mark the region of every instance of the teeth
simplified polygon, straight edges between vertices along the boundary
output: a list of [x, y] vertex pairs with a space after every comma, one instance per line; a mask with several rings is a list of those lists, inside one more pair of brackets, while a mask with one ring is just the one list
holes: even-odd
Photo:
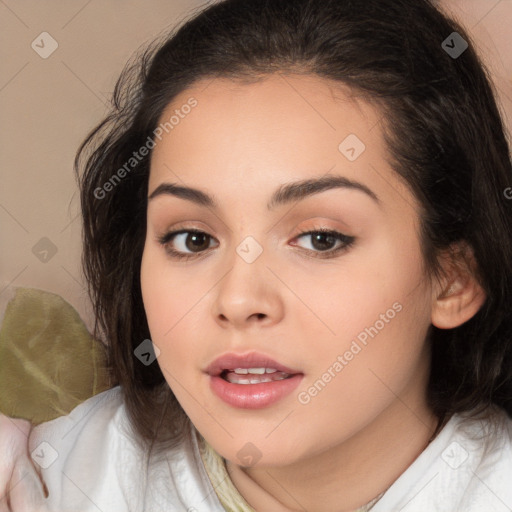
[[237, 368], [233, 371], [237, 374], [256, 374], [261, 375], [265, 373], [273, 373], [277, 372], [277, 370], [273, 368]]
[[[271, 382], [288, 378], [290, 375], [283, 372], [269, 372], [274, 375], [266, 375], [258, 374], [258, 376], [251, 377], [247, 376], [247, 378], [241, 377], [238, 372], [234, 371], [226, 374], [225, 378], [228, 382], [236, 384], [254, 384]], [[250, 374], [250, 372], [245, 372]]]
[[239, 384], [255, 384], [259, 383], [272, 382], [272, 379], [268, 378], [261, 378], [259, 379], [241, 379], [236, 382]]
[[264, 374], [265, 372], [265, 368], [249, 368], [248, 371], [251, 374]]

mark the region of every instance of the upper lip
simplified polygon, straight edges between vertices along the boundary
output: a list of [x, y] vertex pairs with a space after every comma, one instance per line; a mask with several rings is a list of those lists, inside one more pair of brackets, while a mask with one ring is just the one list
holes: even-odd
[[213, 376], [218, 376], [225, 370], [233, 370], [239, 368], [273, 368], [277, 370], [291, 375], [301, 373], [300, 371], [287, 367], [277, 362], [268, 356], [257, 352], [251, 352], [246, 354], [228, 353], [218, 357], [206, 368], [205, 372]]

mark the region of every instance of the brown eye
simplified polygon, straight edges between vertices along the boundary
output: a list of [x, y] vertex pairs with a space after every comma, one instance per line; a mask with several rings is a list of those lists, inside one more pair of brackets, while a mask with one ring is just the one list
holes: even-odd
[[158, 239], [159, 242], [171, 256], [179, 259], [184, 258], [184, 259], [198, 255], [210, 248], [213, 237], [199, 230], [181, 230], [179, 231], [169, 232]]
[[345, 235], [338, 232], [326, 229], [317, 229], [308, 232], [304, 232], [297, 236], [296, 239], [307, 238], [311, 240], [306, 249], [310, 252], [319, 253], [319, 257], [330, 257], [335, 255], [339, 252], [348, 249], [355, 241], [355, 237]]
[[320, 232], [311, 235], [312, 245], [315, 249], [322, 251], [332, 249], [335, 245], [337, 239], [331, 234]]
[[[158, 238], [158, 242], [165, 248], [165, 250], [172, 258], [185, 260], [191, 258], [198, 257], [207, 252], [211, 246], [211, 242], [215, 238], [202, 231], [189, 229], [170, 232]], [[311, 253], [318, 258], [328, 258], [335, 257], [339, 253], [349, 249], [355, 241], [355, 237], [345, 235], [335, 231], [323, 228], [301, 233], [295, 239], [310, 238], [310, 248], [306, 248], [307, 252]]]
[[207, 249], [209, 245], [210, 236], [204, 233], [192, 232], [189, 233], [184, 233], [188, 236], [185, 237], [185, 247], [191, 251], [199, 251]]

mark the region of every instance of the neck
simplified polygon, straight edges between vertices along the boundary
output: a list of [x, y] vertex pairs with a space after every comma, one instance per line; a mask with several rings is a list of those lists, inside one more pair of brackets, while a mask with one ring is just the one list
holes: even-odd
[[422, 391], [411, 389], [394, 400], [383, 412], [355, 435], [341, 443], [313, 457], [282, 467], [256, 467], [244, 468], [227, 461], [227, 468], [231, 478], [240, 493], [257, 512], [271, 510], [277, 512], [307, 511], [312, 512], [350, 512], [363, 506], [387, 490], [421, 453], [428, 445], [437, 427], [438, 420], [426, 405], [423, 386]]

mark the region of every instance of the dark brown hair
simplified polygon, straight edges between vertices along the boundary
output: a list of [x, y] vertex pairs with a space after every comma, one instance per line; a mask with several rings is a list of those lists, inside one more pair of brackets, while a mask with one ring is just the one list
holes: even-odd
[[[430, 326], [429, 337], [433, 354], [427, 400], [437, 416], [446, 418], [459, 411], [485, 411], [494, 403], [512, 413], [512, 202], [503, 193], [512, 183], [511, 161], [505, 131], [488, 74], [475, 52], [470, 36], [427, 0], [227, 0], [206, 7], [179, 28], [141, 52], [127, 66], [116, 84], [111, 113], [91, 132], [78, 151], [75, 166], [79, 175], [83, 221], [83, 265], [96, 317], [96, 335], [103, 336], [109, 346], [113, 376], [121, 386], [129, 416], [140, 439], [175, 442], [188, 420], [156, 363], [146, 366], [133, 355], [137, 346], [150, 335], [142, 302], [139, 271], [145, 239], [148, 178], [151, 152], [114, 182], [113, 177], [152, 136], [164, 108], [180, 93], [200, 79], [220, 77], [255, 80], [277, 72], [311, 73], [337, 82], [382, 109], [383, 128], [394, 171], [406, 182], [421, 204], [421, 243], [428, 275], [440, 277], [439, 254], [462, 240], [472, 249], [478, 267], [473, 270], [488, 297], [477, 315], [456, 329], [443, 330]], [[450, 55], [441, 44], [456, 31], [470, 46], [458, 56]]]

